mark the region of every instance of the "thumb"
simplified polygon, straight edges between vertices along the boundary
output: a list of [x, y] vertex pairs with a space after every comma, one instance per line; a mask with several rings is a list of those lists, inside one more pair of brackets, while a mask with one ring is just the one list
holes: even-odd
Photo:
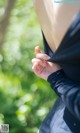
[[35, 49], [35, 54], [42, 53], [40, 49], [40, 46], [36, 46]]

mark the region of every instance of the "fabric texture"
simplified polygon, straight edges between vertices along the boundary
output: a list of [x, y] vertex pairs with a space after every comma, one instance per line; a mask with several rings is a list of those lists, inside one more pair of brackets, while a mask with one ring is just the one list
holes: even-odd
[[74, 82], [67, 77], [63, 71], [64, 70], [60, 70], [56, 72], [51, 74], [48, 78], [48, 82], [49, 82], [52, 88], [61, 99], [65, 106], [65, 108], [63, 112], [63, 118], [67, 124], [68, 126], [71, 130], [72, 131], [74, 132], [72, 133], [80, 133], [80, 83]]

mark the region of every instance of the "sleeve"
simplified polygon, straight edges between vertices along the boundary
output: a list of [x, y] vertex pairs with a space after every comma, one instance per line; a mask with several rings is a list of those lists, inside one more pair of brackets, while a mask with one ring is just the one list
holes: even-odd
[[48, 78], [49, 79], [47, 79], [50, 84], [52, 88], [57, 94], [58, 96], [62, 98], [62, 99], [65, 104], [65, 105], [70, 112], [79, 120], [80, 120], [80, 84], [79, 82], [75, 82], [75, 81], [69, 79], [65, 74], [62, 69], [60, 70], [58, 70], [58, 71], [51, 74]]

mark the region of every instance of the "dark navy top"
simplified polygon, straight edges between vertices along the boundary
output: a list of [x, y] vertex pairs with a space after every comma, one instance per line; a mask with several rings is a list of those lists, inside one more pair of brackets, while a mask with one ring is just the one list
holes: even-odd
[[52, 89], [55, 91], [59, 98], [58, 99], [52, 109], [49, 113], [45, 119], [42, 123], [40, 127], [39, 133], [80, 133], [80, 81], [79, 83], [80, 79], [80, 11], [71, 25], [58, 48], [54, 53], [52, 52], [43, 34], [44, 46], [45, 53], [52, 57], [49, 60], [49, 61], [54, 62], [58, 64], [62, 67], [62, 69], [57, 71], [58, 72], [53, 73], [48, 77], [48, 81], [50, 84]]
[[46, 41], [46, 40], [44, 36], [44, 41], [45, 53], [51, 56], [51, 59], [50, 57], [49, 61], [54, 62], [60, 65], [68, 77], [74, 80], [80, 81], [80, 11], [76, 16], [76, 17], [73, 21], [64, 37], [62, 41], [57, 50], [53, 53], [49, 47], [49, 46]]

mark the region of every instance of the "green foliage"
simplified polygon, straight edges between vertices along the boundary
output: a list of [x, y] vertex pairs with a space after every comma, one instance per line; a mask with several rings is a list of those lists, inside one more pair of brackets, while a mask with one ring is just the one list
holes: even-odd
[[[3, 124], [1, 123], [9, 124], [10, 128], [10, 133], [36, 133], [40, 125], [40, 124], [46, 115], [53, 104], [55, 100], [56, 97], [52, 90], [47, 82], [40, 79], [33, 74], [31, 67], [32, 66], [31, 61], [32, 58], [35, 57], [34, 52], [34, 47], [39, 44], [41, 44], [42, 49], [42, 41], [41, 30], [37, 20], [33, 6], [33, 4], [31, 0], [18, 0], [12, 13], [9, 26], [6, 37], [5, 43], [3, 49], [2, 55], [0, 55], [0, 123]], [[0, 12], [3, 7], [4, 9], [4, 2], [6, 1], [0, 1]]]

